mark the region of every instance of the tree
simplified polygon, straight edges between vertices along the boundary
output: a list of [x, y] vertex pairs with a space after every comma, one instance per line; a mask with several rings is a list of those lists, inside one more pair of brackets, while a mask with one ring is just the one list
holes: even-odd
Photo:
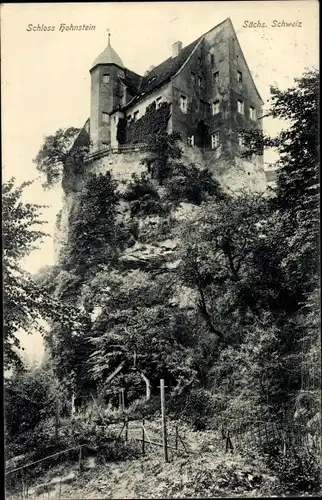
[[42, 308], [40, 295], [30, 276], [20, 267], [20, 261], [37, 247], [38, 243], [47, 235], [36, 227], [45, 223], [40, 219], [42, 207], [35, 204], [23, 203], [21, 199], [24, 189], [32, 183], [27, 181], [18, 187], [15, 186], [15, 179], [13, 178], [4, 183], [2, 191], [3, 201], [3, 242], [4, 290], [4, 346], [5, 366], [9, 368], [14, 365], [19, 366], [21, 362], [17, 350], [20, 346], [16, 333], [22, 328], [27, 328], [37, 318], [41, 316], [40, 312]]
[[[204, 204], [194, 220], [184, 232], [182, 276], [185, 284], [190, 284], [197, 293], [196, 305], [207, 329], [206, 345], [214, 345], [213, 355], [205, 348], [208, 369], [205, 380], [214, 385], [218, 394], [225, 394], [226, 411], [230, 414], [235, 411], [241, 415], [241, 404], [253, 405], [261, 416], [280, 418], [285, 415], [291, 423], [296, 410], [296, 402], [305, 386], [303, 382], [303, 359], [309, 359], [314, 354], [316, 364], [316, 329], [312, 328], [316, 311], [307, 307], [317, 282], [317, 197], [318, 189], [316, 165], [318, 148], [316, 131], [317, 125], [316, 114], [318, 75], [312, 71], [296, 81], [295, 87], [284, 92], [272, 88], [272, 116], [288, 120], [287, 128], [275, 138], [268, 138], [253, 130], [249, 135], [250, 147], [276, 146], [280, 154], [276, 196], [268, 198], [247, 195]], [[318, 371], [315, 367], [309, 377], [316, 384]], [[214, 337], [218, 340], [213, 344]]]
[[277, 184], [276, 195], [272, 200], [272, 208], [278, 211], [283, 220], [281, 234], [289, 248], [289, 257], [284, 261], [294, 285], [300, 281], [305, 289], [305, 293], [311, 293], [317, 285], [318, 268], [319, 198], [319, 136], [317, 112], [319, 108], [319, 72], [315, 70], [310, 70], [294, 80], [295, 86], [282, 91], [275, 87], [271, 87], [271, 108], [267, 116], [278, 119], [285, 123], [283, 130], [275, 137], [268, 136], [259, 131], [245, 131], [245, 139], [248, 146], [245, 152], [246, 157], [252, 154], [261, 152], [263, 148], [275, 147], [279, 156], [277, 166]]
[[56, 184], [62, 179], [66, 187], [66, 180], [68, 179], [70, 185], [73, 174], [80, 172], [83, 165], [84, 156], [89, 152], [89, 137], [87, 133], [84, 129], [79, 129], [71, 127], [66, 129], [60, 129], [54, 134], [46, 137], [42, 146], [35, 159], [33, 160], [36, 165], [38, 171], [46, 176], [45, 188], [49, 188]]
[[[22, 195], [25, 188], [32, 184], [32, 182], [25, 182], [19, 186], [15, 186], [15, 179], [13, 178], [3, 184], [2, 192], [3, 208], [3, 268], [4, 290], [4, 359], [6, 368], [21, 367], [21, 360], [17, 351], [21, 346], [16, 334], [22, 329], [28, 332], [30, 328], [42, 330], [39, 320], [52, 318], [59, 315], [66, 320], [64, 308], [53, 299], [36, 281], [33, 277], [22, 268], [21, 260], [35, 250], [47, 234], [39, 228], [46, 222], [41, 219], [41, 211], [44, 207], [40, 205], [22, 202]], [[68, 322], [72, 318], [69, 313]]]

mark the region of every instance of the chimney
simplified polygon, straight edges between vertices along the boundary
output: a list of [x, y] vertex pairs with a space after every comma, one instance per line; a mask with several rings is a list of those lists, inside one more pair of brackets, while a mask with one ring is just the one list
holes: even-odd
[[182, 42], [180, 41], [176, 41], [172, 46], [172, 58], [173, 58], [177, 57], [182, 49]]

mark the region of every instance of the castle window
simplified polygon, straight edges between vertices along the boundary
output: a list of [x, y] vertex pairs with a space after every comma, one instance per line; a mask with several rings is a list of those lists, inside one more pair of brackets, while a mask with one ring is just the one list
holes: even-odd
[[217, 149], [219, 145], [220, 140], [219, 139], [219, 132], [215, 132], [215, 133], [211, 135], [211, 145], [212, 149]]
[[182, 95], [180, 97], [180, 108], [182, 112], [187, 113], [187, 97]]
[[199, 75], [198, 77], [198, 87], [201, 88], [202, 84], [202, 79]]
[[219, 113], [220, 112], [219, 101], [220, 100], [217, 100], [212, 103], [212, 114], [215, 115]]
[[134, 112], [133, 117], [134, 121], [136, 121], [138, 119], [139, 111], [140, 110], [138, 110]]
[[156, 101], [156, 107], [159, 108], [161, 106], [162, 102], [162, 96], [161, 96], [157, 98]]
[[242, 73], [239, 71], [237, 71], [237, 80], [240, 84], [243, 80]]
[[237, 103], [237, 107], [238, 113], [243, 114], [244, 114], [244, 102], [242, 100], [238, 100]]
[[103, 83], [109, 83], [110, 81], [110, 75], [108, 74], [104, 74], [103, 77]]
[[189, 135], [187, 139], [187, 142], [189, 146], [194, 147], [194, 135]]
[[219, 82], [219, 71], [218, 71], [214, 73], [213, 76], [213, 83], [216, 84]]
[[109, 123], [109, 114], [105, 112], [102, 112], [102, 122], [105, 123]]
[[245, 145], [245, 141], [244, 137], [242, 133], [239, 133], [238, 136], [238, 143], [239, 147], [243, 148]]
[[255, 120], [256, 120], [256, 109], [254, 107], [250, 106], [249, 111], [250, 115], [250, 119]]
[[196, 81], [196, 76], [194, 72], [192, 72], [191, 75], [191, 79], [193, 83], [194, 85]]
[[211, 67], [214, 67], [214, 55], [212, 54], [210, 54], [210, 61]]

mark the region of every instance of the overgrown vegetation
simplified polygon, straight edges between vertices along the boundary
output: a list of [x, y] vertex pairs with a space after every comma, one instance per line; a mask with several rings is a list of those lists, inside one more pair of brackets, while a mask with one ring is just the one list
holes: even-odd
[[155, 101], [148, 106], [145, 113], [142, 117], [135, 121], [132, 119], [129, 123], [124, 120], [120, 120], [118, 123], [117, 133], [120, 144], [127, 143], [145, 143], [147, 138], [151, 135], [157, 135], [166, 133], [171, 111], [169, 103], [163, 102], [157, 109]]
[[[253, 134], [249, 137], [249, 149], [274, 145], [280, 154], [276, 196], [253, 192], [224, 193], [209, 171], [183, 164], [177, 134], [168, 135], [164, 130], [150, 130], [142, 174], [134, 176], [124, 192], [109, 174], [88, 177], [71, 217], [69, 236], [57, 266], [40, 276], [39, 281], [55, 299], [78, 313], [78, 323], [65, 326], [57, 318], [47, 339], [54, 375], [65, 390], [68, 402], [73, 392], [85, 400], [98, 397], [117, 407], [120, 388], [125, 390], [127, 406], [131, 405], [133, 414], [152, 416], [157, 410], [154, 404], [159, 392], [159, 378], [166, 379], [169, 414], [184, 420], [196, 430], [221, 431], [221, 420], [233, 422], [232, 428], [252, 429], [253, 422], [273, 423], [285, 437], [273, 437], [271, 442], [256, 444], [255, 451], [246, 447], [249, 459], [256, 450], [262, 467], [265, 462], [276, 473], [279, 493], [317, 493], [320, 487], [318, 469], [319, 451], [299, 438], [319, 435], [320, 363], [318, 264], [318, 175], [316, 169], [318, 154], [316, 119], [318, 75], [311, 71], [295, 82], [294, 88], [283, 91], [272, 89], [272, 116], [291, 121], [286, 130], [273, 139]], [[243, 491], [254, 488], [254, 473], [251, 478], [229, 473], [225, 483], [228, 489], [241, 480]], [[141, 373], [150, 379], [152, 396], [149, 406], [137, 403], [146, 393]], [[195, 476], [195, 482], [208, 484], [204, 491], [213, 492], [214, 477], [209, 473], [208, 477]], [[88, 431], [89, 441], [100, 441], [100, 430]], [[110, 381], [106, 378], [122, 364], [122, 369]], [[276, 489], [271, 484], [267, 491], [275, 495]], [[287, 452], [279, 445], [287, 442]], [[86, 433], [83, 429], [78, 436], [83, 438]]]

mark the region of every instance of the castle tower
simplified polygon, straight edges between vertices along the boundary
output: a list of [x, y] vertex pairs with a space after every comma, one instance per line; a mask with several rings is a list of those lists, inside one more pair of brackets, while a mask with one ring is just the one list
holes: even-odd
[[110, 113], [117, 109], [122, 99], [122, 86], [118, 76], [124, 76], [124, 66], [120, 58], [110, 45], [110, 35], [108, 35], [108, 43], [104, 51], [95, 59], [90, 70], [91, 78], [91, 99], [90, 122], [90, 137], [92, 145], [92, 150], [96, 151], [109, 146], [111, 142]]

